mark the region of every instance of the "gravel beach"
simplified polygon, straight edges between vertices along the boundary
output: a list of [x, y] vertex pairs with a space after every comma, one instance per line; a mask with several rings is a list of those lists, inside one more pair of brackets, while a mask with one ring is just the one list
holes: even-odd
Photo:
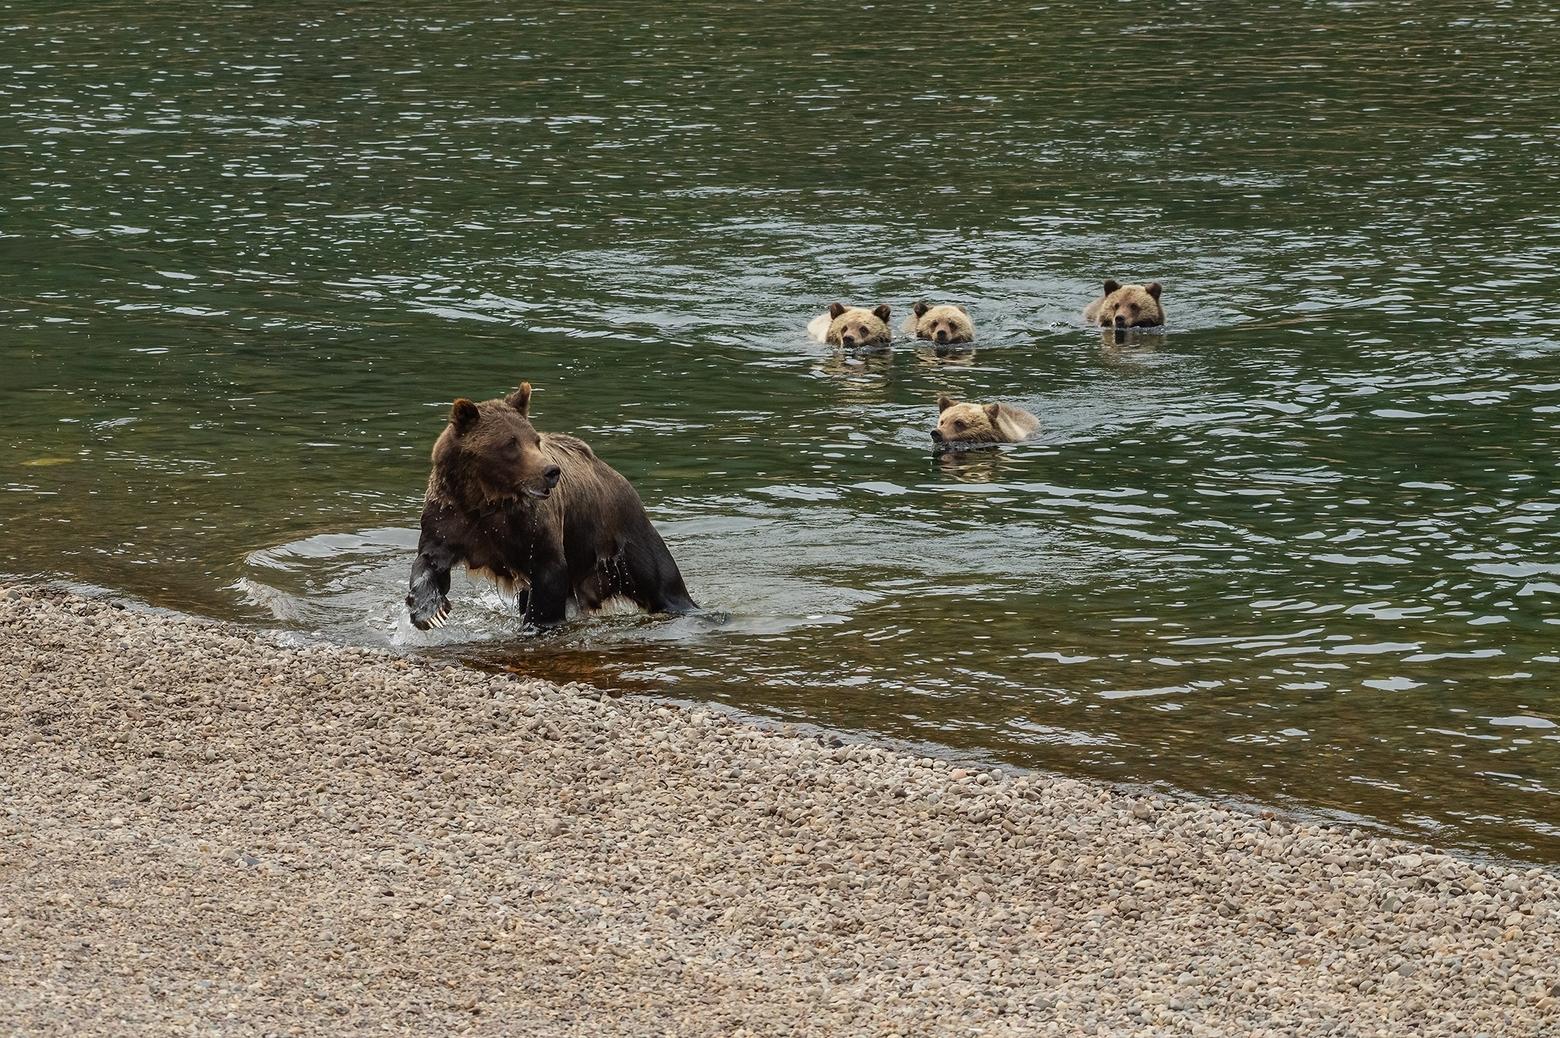
[[1465, 862], [1401, 843], [1047, 777], [999, 775], [865, 745], [832, 746], [747, 725], [715, 713], [328, 645], [291, 648], [250, 629], [164, 618], [51, 591], [12, 587], [0, 599], [0, 1033], [35, 1035], [215, 1034], [772, 1035], [1560, 1035], [1560, 879], [1549, 873]]

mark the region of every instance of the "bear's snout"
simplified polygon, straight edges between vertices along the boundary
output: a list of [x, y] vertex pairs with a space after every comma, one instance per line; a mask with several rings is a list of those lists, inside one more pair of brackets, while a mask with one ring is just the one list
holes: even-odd
[[943, 432], [939, 429], [931, 430], [930, 435], [933, 441], [940, 444], [944, 442], [945, 438]]
[[543, 477], [548, 487], [551, 488], [556, 487], [561, 478], [561, 468], [556, 465], [550, 465], [543, 471]]
[[1124, 315], [1117, 313], [1114, 318], [1114, 325], [1119, 328], [1127, 326], [1127, 321]]
[[842, 336], [842, 344], [847, 347], [855, 346], [856, 342], [856, 339], [854, 335], [846, 334]]
[[948, 341], [949, 335], [946, 329], [939, 328], [936, 332], [936, 341], [939, 343], [945, 343]]

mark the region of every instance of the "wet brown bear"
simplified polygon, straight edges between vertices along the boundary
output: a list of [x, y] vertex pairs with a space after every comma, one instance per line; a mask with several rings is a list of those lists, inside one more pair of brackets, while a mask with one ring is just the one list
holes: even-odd
[[406, 600], [413, 624], [420, 629], [443, 625], [449, 611], [450, 569], [459, 564], [517, 592], [524, 620], [541, 627], [563, 622], [571, 605], [588, 613], [616, 596], [626, 597], [650, 612], [684, 613], [696, 610], [676, 564], [628, 481], [594, 454], [588, 445], [573, 436], [538, 433], [527, 418], [531, 386], [524, 382], [510, 397], [482, 402], [456, 399], [449, 422], [434, 446], [418, 547]]
[[887, 304], [881, 304], [871, 310], [857, 307], [848, 307], [836, 301], [829, 307], [827, 312], [813, 319], [808, 326], [808, 334], [817, 341], [849, 348], [886, 345], [891, 343], [892, 333], [888, 325], [891, 311]]
[[973, 341], [974, 333], [972, 320], [964, 307], [956, 305], [932, 305], [924, 301], [914, 304], [912, 316], [906, 319], [903, 330], [921, 339], [933, 341], [940, 345], [949, 344], [966, 344]]
[[1145, 285], [1129, 284], [1123, 285], [1113, 280], [1106, 280], [1103, 285], [1104, 294], [1086, 307], [1083, 316], [1086, 323], [1124, 328], [1161, 326], [1165, 323], [1163, 308], [1160, 301], [1162, 286], [1155, 281]]
[[983, 405], [967, 402], [956, 402], [944, 395], [938, 398], [939, 415], [938, 426], [930, 432], [936, 446], [993, 444], [1016, 442], [1026, 439], [1038, 430], [1039, 423], [1035, 416], [1024, 410], [1000, 402]]

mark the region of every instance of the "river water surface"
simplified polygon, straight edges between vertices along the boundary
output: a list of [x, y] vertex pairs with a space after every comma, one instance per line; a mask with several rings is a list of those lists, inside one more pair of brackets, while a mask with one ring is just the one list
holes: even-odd
[[[1529, 3], [932, 4], [880, 6], [641, 4], [502, 5], [453, 1], [297, 11], [262, 4], [0, 4], [0, 572], [80, 582], [185, 611], [466, 658], [943, 747], [999, 761], [1302, 809], [1503, 856], [1560, 861], [1560, 491], [1560, 187], [1560, 16]], [[636, 484], [707, 614], [672, 621], [614, 614], [531, 638], [496, 592], [457, 580], [453, 626], [427, 636], [409, 629], [401, 608], [430, 446], [454, 396], [498, 396], [526, 377], [541, 428], [578, 433]], [[976, 350], [945, 358], [906, 340], [884, 355], [847, 357], [806, 340], [803, 325], [833, 299], [906, 308], [920, 298], [965, 302], [979, 326]], [[1045, 425], [1033, 443], [939, 459], [927, 449], [937, 393], [1027, 405]], [[1104, 277], [1164, 283], [1169, 329], [1118, 344], [1081, 325], [1077, 315]]]

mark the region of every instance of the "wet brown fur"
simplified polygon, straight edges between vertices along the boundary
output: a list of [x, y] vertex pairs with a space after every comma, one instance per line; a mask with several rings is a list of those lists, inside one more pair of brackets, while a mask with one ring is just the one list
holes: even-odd
[[904, 332], [913, 334], [918, 338], [944, 344], [962, 344], [972, 342], [974, 337], [973, 323], [965, 307], [954, 305], [932, 305], [923, 301], [915, 304], [903, 327]]
[[1103, 285], [1103, 294], [1088, 305], [1082, 314], [1086, 323], [1108, 327], [1156, 327], [1166, 323], [1161, 298], [1162, 286], [1155, 281], [1145, 285], [1120, 283], [1108, 279]]
[[888, 323], [892, 311], [887, 304], [881, 304], [870, 310], [834, 302], [827, 312], [813, 319], [808, 326], [808, 332], [815, 340], [833, 345], [851, 348], [889, 345], [892, 340], [892, 332]]
[[1039, 428], [1039, 421], [1029, 412], [1003, 403], [979, 404], [968, 402], [956, 402], [945, 395], [938, 398], [939, 415], [938, 424], [931, 437], [939, 445], [960, 444], [964, 445], [1009, 443], [1023, 440], [1034, 434]]
[[528, 620], [540, 624], [560, 623], [571, 609], [593, 612], [613, 597], [626, 597], [651, 612], [690, 612], [694, 607], [675, 564], [630, 483], [595, 454], [587, 444], [571, 435], [537, 433], [528, 418], [529, 383], [511, 395], [477, 404], [463, 398], [453, 404], [450, 421], [435, 443], [425, 498], [421, 536], [408, 599], [416, 626], [440, 626], [448, 610], [449, 569], [458, 564], [520, 596]]

